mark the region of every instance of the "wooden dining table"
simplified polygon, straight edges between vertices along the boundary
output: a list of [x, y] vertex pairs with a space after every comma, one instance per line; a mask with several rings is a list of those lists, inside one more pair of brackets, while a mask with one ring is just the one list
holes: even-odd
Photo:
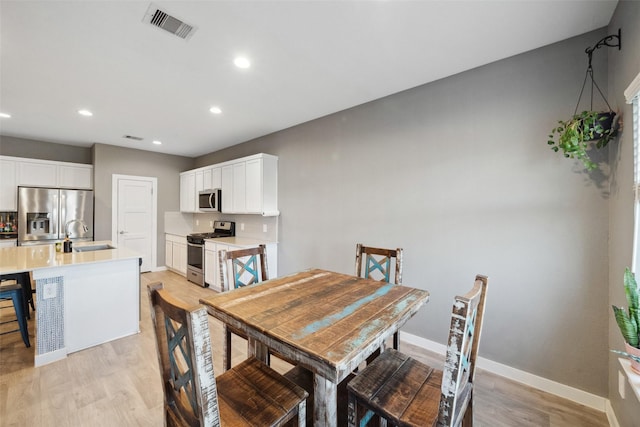
[[201, 299], [210, 315], [246, 333], [249, 341], [249, 354], [267, 362], [270, 349], [314, 373], [314, 384], [313, 418], [315, 426], [337, 426], [337, 394], [338, 384], [375, 352], [429, 300], [429, 293], [424, 290], [318, 269], [311, 269]]

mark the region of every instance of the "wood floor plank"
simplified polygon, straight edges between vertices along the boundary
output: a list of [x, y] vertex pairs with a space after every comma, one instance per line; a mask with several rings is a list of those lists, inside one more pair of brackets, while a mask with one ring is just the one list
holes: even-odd
[[[19, 333], [0, 335], [0, 427], [40, 426], [44, 427], [111, 426], [163, 426], [162, 390], [147, 297], [146, 284], [161, 280], [167, 289], [179, 298], [190, 304], [198, 304], [199, 299], [211, 295], [214, 291], [194, 285], [175, 273], [165, 271], [142, 274], [141, 333], [69, 355], [67, 359], [37, 368], [33, 368], [35, 343], [34, 320], [28, 321], [32, 348], [25, 348]], [[601, 427], [608, 426], [606, 414], [483, 371], [478, 369], [476, 381], [475, 427], [563, 427], [567, 426]], [[222, 373], [222, 326], [216, 319], [209, 319], [214, 355], [214, 371], [218, 374]], [[400, 350], [434, 367], [442, 366], [443, 357], [403, 342]], [[235, 365], [246, 357], [246, 340], [233, 336], [232, 360]], [[272, 366], [282, 374], [292, 366], [272, 356]], [[0, 310], [0, 320], [10, 316], [12, 310]]]

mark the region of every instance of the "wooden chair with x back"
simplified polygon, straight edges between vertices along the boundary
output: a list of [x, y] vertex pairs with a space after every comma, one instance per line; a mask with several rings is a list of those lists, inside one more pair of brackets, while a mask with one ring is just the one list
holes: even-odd
[[[356, 255], [355, 268], [357, 276], [367, 278], [383, 281], [400, 285], [402, 284], [403, 248], [392, 249], [388, 249], [365, 246], [359, 242], [356, 246]], [[393, 348], [399, 350], [399, 334], [395, 333], [393, 337]], [[393, 270], [393, 283], [390, 279]], [[396, 260], [393, 264], [391, 260]]]
[[393, 425], [412, 426], [460, 426], [471, 427], [473, 422], [473, 394], [475, 366], [482, 325], [488, 278], [485, 276], [477, 275], [473, 287], [466, 295], [455, 297], [453, 307], [444, 370], [435, 369], [393, 349], [388, 349], [364, 369], [347, 386], [349, 394], [348, 415], [349, 426], [365, 427], [372, 418], [378, 417], [389, 422]]
[[[224, 290], [231, 290], [261, 282], [269, 279], [267, 260], [266, 245], [262, 244], [257, 247], [231, 251], [219, 250], [219, 269], [221, 281]], [[248, 338], [245, 333], [237, 329], [223, 324], [224, 337], [223, 352], [223, 366], [226, 371], [231, 368], [232, 333], [246, 339]]]
[[167, 426], [279, 426], [292, 423], [297, 418], [298, 427], [305, 425], [307, 392], [302, 389], [254, 357], [249, 358], [216, 378], [214, 372], [207, 310], [202, 306], [188, 307], [182, 302], [171, 296], [163, 287], [162, 283], [155, 283], [148, 286], [149, 295], [164, 395], [164, 407]]

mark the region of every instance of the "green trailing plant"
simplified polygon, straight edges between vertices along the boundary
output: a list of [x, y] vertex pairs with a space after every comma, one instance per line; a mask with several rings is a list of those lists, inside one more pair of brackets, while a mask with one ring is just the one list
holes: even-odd
[[580, 159], [588, 171], [596, 169], [597, 165], [590, 158], [587, 153], [592, 142], [596, 141], [595, 146], [598, 149], [605, 147], [616, 135], [616, 127], [614, 124], [615, 112], [604, 113], [593, 111], [584, 111], [579, 114], [575, 114], [572, 118], [567, 121], [558, 121], [558, 126], [552, 129], [547, 143], [555, 153], [561, 150], [566, 158]]
[[639, 292], [635, 276], [627, 267], [624, 274], [624, 283], [625, 293], [628, 304], [628, 312], [622, 308], [612, 305], [616, 321], [619, 327], [624, 339], [631, 347], [640, 348], [640, 319]]

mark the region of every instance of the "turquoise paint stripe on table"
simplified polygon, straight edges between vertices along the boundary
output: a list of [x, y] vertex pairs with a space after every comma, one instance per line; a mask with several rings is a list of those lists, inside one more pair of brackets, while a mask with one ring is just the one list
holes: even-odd
[[304, 338], [328, 326], [353, 314], [360, 307], [380, 297], [385, 295], [396, 285], [392, 284], [387, 284], [374, 293], [355, 302], [346, 307], [341, 311], [326, 317], [307, 326], [299, 332], [292, 336], [293, 338], [298, 339]]

